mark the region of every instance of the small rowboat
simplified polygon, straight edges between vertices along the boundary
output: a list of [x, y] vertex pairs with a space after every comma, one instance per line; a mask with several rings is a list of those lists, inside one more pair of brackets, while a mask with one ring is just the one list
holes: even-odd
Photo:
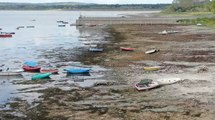
[[161, 78], [163, 79], [159, 79], [155, 80], [157, 81], [159, 85], [166, 85], [173, 84], [184, 80], [180, 78]]
[[138, 83], [135, 84], [135, 87], [138, 91], [147, 90], [154, 88], [159, 86], [158, 82], [154, 81], [150, 79], [146, 79], [142, 80]]
[[152, 54], [159, 51], [160, 50], [154, 49], [147, 51], [144, 53], [148, 54]]
[[1, 33], [0, 36], [0, 38], [12, 37], [12, 35], [11, 34]]
[[102, 52], [103, 50], [103, 48], [89, 48], [89, 51], [92, 52]]
[[159, 66], [155, 66], [151, 67], [144, 67], [144, 70], [147, 71], [156, 71], [161, 69], [161, 67]]
[[83, 74], [90, 73], [88, 72], [92, 69], [86, 68], [74, 68], [66, 70], [68, 74]]
[[66, 27], [66, 25], [58, 25], [58, 27]]
[[51, 78], [49, 76], [53, 73], [43, 73], [41, 74], [37, 74], [32, 76], [32, 80], [44, 79], [49, 78]]
[[36, 67], [32, 67], [24, 65], [23, 67], [22, 67], [25, 72], [40, 72], [41, 67], [37, 66]]
[[1, 71], [0, 74], [0, 76], [18, 76], [22, 75], [23, 70], [8, 70], [9, 68], [5, 71]]
[[125, 47], [121, 47], [119, 48], [123, 51], [134, 51], [134, 48]]
[[21, 72], [14, 72], [6, 71], [4, 72], [0, 72], [0, 76], [17, 76], [22, 75]]
[[43, 73], [47, 73], [58, 74], [59, 71], [56, 69], [41, 69], [40, 72]]

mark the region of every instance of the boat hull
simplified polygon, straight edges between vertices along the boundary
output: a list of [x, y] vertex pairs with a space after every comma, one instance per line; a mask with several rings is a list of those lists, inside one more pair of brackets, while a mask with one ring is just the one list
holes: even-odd
[[66, 73], [71, 74], [88, 74], [90, 71], [90, 69], [70, 69], [66, 71], [68, 72]]
[[134, 48], [131, 48], [121, 47], [119, 48], [123, 51], [134, 51]]
[[4, 38], [11, 37], [13, 36], [10, 34], [0, 34], [0, 38]]
[[155, 80], [160, 84], [158, 85], [168, 85], [173, 84], [184, 80], [180, 78], [161, 78], [163, 79], [159, 79]]
[[19, 76], [23, 74], [20, 72], [0, 72], [0, 76]]
[[35, 66], [37, 67], [24, 66], [22, 67], [25, 72], [40, 72], [41, 67]]
[[39, 71], [42, 73], [47, 73], [58, 74], [59, 71], [56, 69], [43, 69]]
[[37, 74], [33, 76], [32, 75], [32, 80], [37, 80], [42, 79], [51, 78], [49, 76], [53, 73], [43, 73], [41, 74]]
[[89, 51], [92, 52], [102, 52], [104, 50], [101, 48], [90, 48]]
[[156, 71], [161, 69], [161, 67], [157, 66], [155, 67], [144, 67], [144, 70], [147, 71]]
[[135, 84], [135, 88], [139, 91], [142, 91], [151, 89], [159, 86], [158, 82], [154, 81], [153, 82], [148, 84], [149, 85], [138, 85], [138, 83]]

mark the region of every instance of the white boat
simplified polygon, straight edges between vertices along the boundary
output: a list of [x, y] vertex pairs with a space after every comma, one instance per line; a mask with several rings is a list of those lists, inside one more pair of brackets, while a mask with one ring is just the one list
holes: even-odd
[[8, 71], [2, 71], [0, 72], [0, 76], [17, 76], [22, 75], [23, 70], [10, 70]]
[[159, 85], [166, 85], [173, 84], [184, 80], [180, 78], [161, 78], [163, 79], [159, 79], [155, 80], [157, 81]]
[[152, 54], [159, 51], [160, 50], [154, 49], [150, 50], [149, 50], [144, 53], [148, 54]]
[[135, 87], [138, 91], [147, 90], [160, 86], [159, 85], [157, 81], [150, 80], [152, 81], [150, 81], [143, 83], [140, 82], [135, 84]]
[[0, 76], [18, 76], [23, 74], [20, 72], [12, 72], [7, 71], [3, 72], [0, 72]]
[[158, 33], [158, 34], [163, 35], [167, 35], [169, 33], [165, 30], [163, 31]]

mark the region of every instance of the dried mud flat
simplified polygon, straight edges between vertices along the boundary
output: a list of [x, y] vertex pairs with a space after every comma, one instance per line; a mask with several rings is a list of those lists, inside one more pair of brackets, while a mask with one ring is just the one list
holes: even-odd
[[[20, 102], [12, 105], [17, 111], [21, 111], [26, 115], [19, 117], [2, 113], [1, 117], [5, 119], [35, 119], [78, 120], [83, 120], [87, 119], [96, 120], [106, 119], [113, 120], [182, 120], [212, 120], [215, 116], [215, 96], [214, 92], [215, 88], [214, 74], [215, 70], [214, 58], [215, 42], [214, 40], [215, 36], [214, 31], [204, 27], [177, 25], [114, 25], [108, 31], [114, 36], [114, 40], [105, 47], [105, 51], [96, 55], [86, 54], [82, 60], [87, 64], [97, 64], [113, 70], [109, 74], [109, 78], [112, 82], [98, 83], [95, 87], [83, 89], [79, 88], [71, 90], [63, 90], [56, 88], [38, 91], [45, 94], [40, 97], [44, 100], [35, 107], [26, 106], [25, 102]], [[176, 84], [160, 87], [149, 91], [138, 92], [133, 87], [134, 83], [144, 78], [158, 79], [159, 78], [165, 78], [167, 77], [179, 77], [185, 80], [184, 81]], [[143, 70], [143, 66], [158, 66], [156, 65], [163, 66], [163, 69], [153, 72], [148, 72]], [[136, 51], [130, 52], [123, 52], [118, 48], [122, 46], [129, 47], [134, 47]], [[178, 33], [165, 35], [160, 35], [157, 33], [164, 30], [180, 31]], [[159, 52], [149, 55], [144, 52], [152, 48], [156, 48], [160, 50]], [[87, 58], [87, 62], [84, 61]]]

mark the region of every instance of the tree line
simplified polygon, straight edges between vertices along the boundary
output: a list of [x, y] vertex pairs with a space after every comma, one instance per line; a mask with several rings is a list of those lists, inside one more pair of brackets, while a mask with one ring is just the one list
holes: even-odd
[[45, 3], [36, 4], [24, 3], [0, 3], [0, 10], [50, 10], [54, 9], [69, 10], [147, 10], [145, 9], [152, 10], [160, 10], [164, 9], [171, 4], [127, 4], [123, 5], [119, 4], [113, 4], [109, 5], [105, 4], [75, 4], [75, 5], [71, 3], [72, 4], [66, 3], [68, 4], [58, 3], [49, 3], [51, 4]]
[[165, 10], [168, 12], [214, 12], [215, 14], [215, 0], [209, 1], [211, 0], [174, 0], [171, 6], [170, 6]]

